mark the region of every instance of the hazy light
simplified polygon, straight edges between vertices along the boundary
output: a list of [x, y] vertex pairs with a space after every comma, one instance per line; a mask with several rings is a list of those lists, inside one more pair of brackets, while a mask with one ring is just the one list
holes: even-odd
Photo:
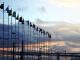
[[76, 7], [80, 6], [80, 0], [50, 0], [48, 1], [52, 4], [55, 4], [59, 6], [70, 7]]

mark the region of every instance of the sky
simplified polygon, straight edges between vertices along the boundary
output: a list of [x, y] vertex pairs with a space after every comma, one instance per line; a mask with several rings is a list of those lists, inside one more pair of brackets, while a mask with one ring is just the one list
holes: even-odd
[[[22, 15], [25, 20], [29, 20], [36, 23], [37, 25], [44, 29], [48, 31], [52, 34], [52, 38], [53, 38], [57, 40], [73, 41], [77, 43], [75, 44], [73, 45], [76, 45], [78, 43], [80, 43], [80, 0], [0, 0], [0, 5], [3, 1], [5, 4], [5, 9], [9, 4], [10, 10], [12, 7], [12, 10], [17, 12], [17, 15], [18, 13], [21, 17]], [[80, 50], [80, 45], [79, 48]]]
[[52, 22], [59, 21], [63, 21], [73, 23], [80, 23], [80, 16], [79, 18], [80, 14], [80, 0], [24, 0], [26, 1], [20, 0], [0, 0], [0, 3], [3, 2], [5, 3], [5, 9], [7, 5], [11, 6], [9, 7], [14, 9], [12, 10], [17, 12], [17, 14], [19, 14], [25, 18], [25, 20], [29, 20], [28, 19], [31, 21], [37, 21], [35, 20], [40, 19], [44, 21], [54, 21]]
[[58, 32], [58, 37], [59, 35], [61, 39], [62, 36], [60, 35], [66, 36], [63, 34], [67, 34], [65, 35], [72, 37], [70, 36], [76, 35], [76, 36], [78, 35], [79, 37], [79, 32], [80, 32], [79, 28], [80, 24], [80, 0], [24, 0], [26, 1], [20, 0], [0, 0], [0, 3], [4, 2], [5, 6], [5, 10], [8, 5], [9, 5], [10, 10], [12, 7], [12, 10], [17, 12], [17, 15], [18, 13], [21, 17], [22, 15], [25, 20], [29, 20], [36, 23], [36, 24], [47, 31], [49, 31], [54, 37], [54, 32], [58, 31], [56, 32]]

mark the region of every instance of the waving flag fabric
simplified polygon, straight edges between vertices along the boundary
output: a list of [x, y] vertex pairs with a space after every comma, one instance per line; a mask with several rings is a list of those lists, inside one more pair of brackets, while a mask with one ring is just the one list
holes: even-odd
[[0, 8], [3, 9], [4, 9], [4, 3], [0, 5]]

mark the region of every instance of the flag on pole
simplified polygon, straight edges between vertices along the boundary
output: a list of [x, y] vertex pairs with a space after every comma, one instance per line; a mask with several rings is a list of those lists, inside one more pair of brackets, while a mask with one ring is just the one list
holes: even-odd
[[51, 34], [50, 33], [49, 38], [51, 38]]
[[19, 19], [19, 13], [16, 18], [18, 21]]
[[0, 5], [0, 8], [3, 9], [4, 9], [4, 3]]
[[24, 18], [22, 21], [22, 24], [24, 24]]
[[9, 10], [8, 15], [11, 16], [12, 14], [12, 10], [13, 9]]
[[42, 32], [42, 29], [40, 27], [39, 32], [43, 33]]
[[30, 20], [26, 21], [29, 26], [29, 21]]
[[41, 35], [43, 32], [43, 28], [41, 31]]
[[30, 27], [32, 27], [32, 23], [30, 21]]
[[45, 31], [43, 29], [43, 33], [45, 36]]
[[7, 11], [8, 14], [9, 12], [9, 6], [4, 10]]
[[33, 24], [33, 28], [35, 29], [35, 24]]
[[51, 34], [48, 33], [48, 37], [51, 38]]
[[12, 16], [16, 18], [16, 12], [14, 11]]
[[22, 17], [20, 17], [19, 20], [19, 22], [22, 22]]
[[37, 26], [36, 31], [38, 31], [38, 27]]

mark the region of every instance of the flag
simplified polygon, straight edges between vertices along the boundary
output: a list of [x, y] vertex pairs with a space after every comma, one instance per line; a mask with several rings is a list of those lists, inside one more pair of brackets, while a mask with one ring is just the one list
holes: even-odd
[[16, 12], [14, 11], [12, 16], [16, 18]]
[[8, 14], [9, 12], [9, 6], [4, 10], [7, 11]]
[[29, 26], [29, 21], [30, 20], [26, 21]]
[[33, 24], [33, 28], [35, 29], [35, 24]]
[[3, 9], [4, 9], [4, 3], [0, 5], [0, 8]]
[[36, 31], [38, 31], [38, 27], [37, 26]]
[[30, 21], [30, 27], [32, 27], [32, 23]]
[[46, 36], [48, 33], [49, 32], [46, 32]]
[[43, 33], [45, 36], [45, 31], [43, 29]]
[[18, 21], [19, 19], [19, 13], [16, 18]]
[[42, 29], [40, 27], [39, 32], [43, 33], [42, 32]]
[[51, 38], [51, 34], [48, 33], [48, 37]]
[[24, 18], [22, 21], [22, 24], [24, 24]]
[[41, 33], [43, 33], [43, 29], [42, 28]]
[[11, 17], [12, 13], [12, 8], [10, 11], [9, 9], [8, 15], [10, 15]]
[[22, 22], [22, 17], [20, 17], [19, 20], [19, 22]]
[[51, 38], [51, 34], [50, 33], [49, 38]]

